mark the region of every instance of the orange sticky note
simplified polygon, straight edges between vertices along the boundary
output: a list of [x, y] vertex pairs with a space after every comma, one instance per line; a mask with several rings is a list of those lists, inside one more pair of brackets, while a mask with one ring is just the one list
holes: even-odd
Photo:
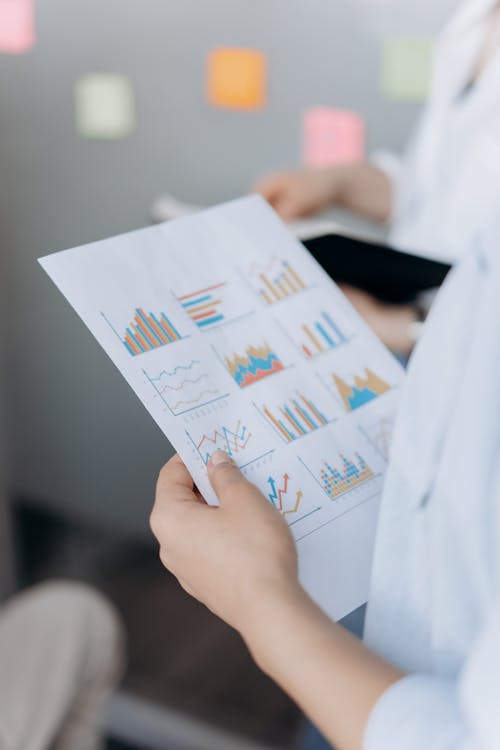
[[20, 54], [25, 52], [32, 48], [35, 42], [34, 5], [34, 0], [0, 0], [0, 52], [14, 54]]
[[262, 108], [266, 101], [266, 77], [267, 65], [266, 56], [258, 50], [233, 48], [218, 48], [211, 52], [208, 59], [207, 84], [207, 95], [211, 104], [217, 107], [246, 110], [254, 110]]
[[306, 166], [315, 168], [357, 162], [363, 159], [365, 151], [365, 126], [361, 117], [353, 111], [322, 107], [307, 110], [303, 116], [303, 161]]

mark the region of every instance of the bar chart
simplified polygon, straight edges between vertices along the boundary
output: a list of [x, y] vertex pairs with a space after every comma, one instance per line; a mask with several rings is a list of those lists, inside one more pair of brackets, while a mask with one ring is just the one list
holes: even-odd
[[156, 314], [151, 312], [147, 314], [143, 308], [136, 308], [133, 320], [126, 328], [124, 335], [121, 335], [105, 314], [101, 312], [102, 317], [121, 342], [130, 355], [134, 357], [178, 341], [183, 338], [169, 317], [163, 312]]
[[224, 303], [223, 292], [227, 284], [223, 282], [179, 297], [178, 300], [197, 327], [203, 330], [215, 325], [221, 323], [226, 319], [223, 310]]
[[248, 275], [255, 290], [264, 304], [270, 306], [282, 301], [299, 293], [308, 287], [301, 275], [289, 261], [273, 258], [267, 265], [262, 267], [256, 264], [251, 267]]
[[331, 500], [335, 500], [370, 481], [377, 476], [363, 456], [359, 452], [355, 452], [351, 459], [343, 453], [339, 452], [337, 459], [334, 461], [324, 460], [318, 473], [310, 469], [301, 458], [300, 459], [304, 466]]
[[330, 421], [323, 411], [310, 399], [298, 390], [292, 397], [272, 408], [267, 405], [255, 405], [259, 412], [270, 425], [279, 437], [286, 443], [290, 443], [327, 425]]

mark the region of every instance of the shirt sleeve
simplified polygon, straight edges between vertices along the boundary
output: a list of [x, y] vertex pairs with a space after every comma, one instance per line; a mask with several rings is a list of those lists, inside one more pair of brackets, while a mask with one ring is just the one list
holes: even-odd
[[448, 680], [425, 674], [411, 674], [394, 685], [383, 694], [375, 706], [369, 719], [364, 740], [364, 750], [447, 750], [498, 750], [500, 746], [500, 607], [496, 607], [472, 648], [461, 672], [456, 680]]
[[392, 184], [397, 184], [400, 178], [403, 167], [403, 158], [393, 152], [385, 150], [375, 150], [370, 155], [369, 161], [386, 175]]

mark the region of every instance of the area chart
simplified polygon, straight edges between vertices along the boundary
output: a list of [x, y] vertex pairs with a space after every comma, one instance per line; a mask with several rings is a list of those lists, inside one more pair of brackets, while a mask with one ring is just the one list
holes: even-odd
[[352, 385], [338, 375], [333, 373], [332, 378], [341, 398], [346, 411], [351, 412], [391, 390], [391, 386], [385, 381], [370, 369], [366, 368], [363, 376], [356, 375], [353, 379]]
[[284, 370], [284, 366], [277, 355], [267, 343], [260, 346], [249, 346], [245, 351], [244, 356], [236, 353], [224, 359], [225, 366], [232, 377], [240, 388], [244, 388], [278, 372]]

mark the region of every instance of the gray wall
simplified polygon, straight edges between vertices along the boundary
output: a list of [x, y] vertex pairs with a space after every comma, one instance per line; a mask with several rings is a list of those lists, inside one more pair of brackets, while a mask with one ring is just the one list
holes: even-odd
[[[7, 267], [9, 342], [1, 349], [9, 368], [9, 409], [13, 491], [78, 516], [87, 516], [138, 533], [145, 532], [156, 472], [172, 450], [93, 340], [35, 263], [36, 256], [144, 225], [152, 198], [167, 189], [185, 200], [212, 203], [243, 193], [255, 175], [268, 169], [296, 164], [299, 153], [299, 116], [303, 107], [324, 104], [352, 107], [366, 114], [370, 146], [388, 145], [400, 149], [419, 108], [414, 105], [383, 101], [379, 98], [377, 69], [381, 39], [392, 34], [433, 34], [457, 0], [337, 0], [37, 0], [38, 47], [23, 57], [0, 56], [0, 250]], [[217, 45], [258, 46], [270, 56], [269, 106], [262, 112], [247, 114], [212, 110], [204, 102], [204, 62], [207, 51]], [[116, 142], [82, 141], [74, 131], [73, 88], [76, 77], [91, 71], [121, 72], [130, 77], [136, 91], [139, 129], [131, 138]]]

